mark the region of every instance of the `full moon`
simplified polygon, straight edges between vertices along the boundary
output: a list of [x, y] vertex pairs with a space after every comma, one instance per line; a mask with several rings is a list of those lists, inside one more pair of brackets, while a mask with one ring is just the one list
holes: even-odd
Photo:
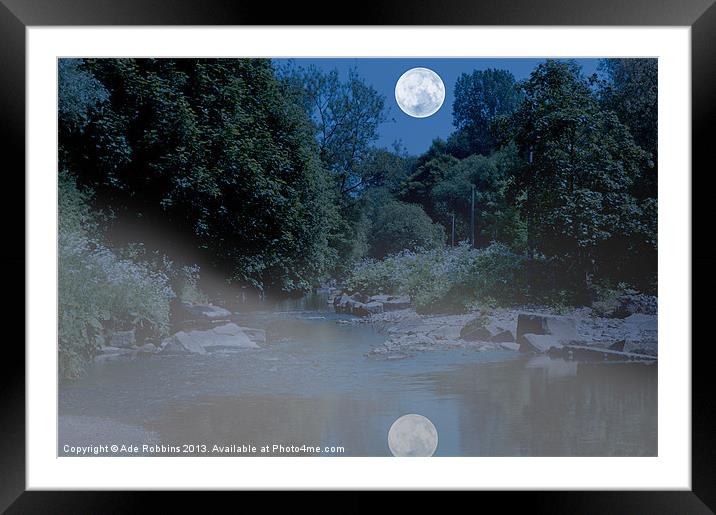
[[407, 414], [397, 419], [392, 425], [388, 433], [388, 445], [393, 455], [397, 457], [428, 457], [433, 455], [438, 445], [438, 436], [436, 428], [429, 419], [421, 415], [415, 414]]
[[399, 78], [395, 88], [395, 98], [400, 108], [407, 114], [413, 117], [420, 118], [429, 117], [439, 110], [445, 100], [445, 86], [439, 75], [427, 68], [417, 67], [407, 71]]

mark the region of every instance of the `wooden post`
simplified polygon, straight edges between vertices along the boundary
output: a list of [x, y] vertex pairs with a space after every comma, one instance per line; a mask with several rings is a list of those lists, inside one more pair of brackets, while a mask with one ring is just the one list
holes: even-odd
[[471, 241], [473, 248], [476, 246], [475, 235], [475, 185], [472, 185], [471, 192]]
[[452, 215], [452, 219], [451, 236], [451, 246], [454, 247], [455, 245], [455, 214], [453, 211]]

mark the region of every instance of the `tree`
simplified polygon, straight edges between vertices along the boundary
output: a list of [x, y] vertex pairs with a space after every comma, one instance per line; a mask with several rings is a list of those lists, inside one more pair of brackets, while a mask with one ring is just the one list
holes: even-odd
[[511, 115], [519, 105], [520, 95], [513, 75], [504, 69], [474, 70], [471, 74], [463, 74], [456, 80], [453, 108], [454, 125], [457, 129], [448, 142], [457, 158], [476, 153], [487, 155], [497, 147], [497, 141], [492, 130], [492, 124], [499, 118]]
[[232, 281], [263, 288], [289, 290], [305, 288], [329, 270], [336, 256], [326, 243], [334, 220], [335, 195], [319, 158], [310, 123], [301, 108], [282, 95], [282, 88], [268, 59], [98, 59], [87, 61], [83, 69], [96, 77], [109, 94], [108, 102], [92, 116], [83, 133], [61, 130], [61, 167], [75, 174], [81, 187], [88, 187], [96, 192], [97, 205], [114, 216], [109, 236], [115, 244], [138, 240], [175, 258], [199, 263]]
[[430, 198], [438, 218], [447, 229], [451, 228], [453, 213], [456, 221], [456, 241], [469, 240], [471, 234], [470, 225], [471, 194], [473, 185], [475, 189], [476, 245], [485, 246], [492, 242], [499, 242], [512, 246], [516, 251], [524, 247], [524, 237], [518, 210], [507, 194], [514, 170], [520, 165], [516, 147], [510, 145], [487, 157], [480, 155], [473, 155], [455, 163], [431, 189]]
[[629, 129], [636, 143], [649, 154], [649, 162], [642, 170], [642, 176], [635, 184], [634, 193], [641, 198], [657, 198], [658, 154], [657, 144], [658, 102], [658, 59], [650, 59], [625, 58], [626, 59], [603, 59], [600, 64], [600, 69], [607, 78], [600, 85], [600, 98], [603, 106], [615, 112], [619, 118]]
[[[625, 270], [635, 255], [624, 243], [624, 235], [631, 234], [631, 246], [640, 239], [646, 245], [654, 241], [654, 235], [642, 234], [638, 239], [635, 235], [648, 228], [639, 226], [638, 220], [643, 218], [641, 210], [647, 209], [632, 198], [630, 191], [645, 162], [646, 155], [634, 142], [628, 129], [613, 112], [602, 108], [593, 92], [594, 80], [582, 77], [580, 67], [572, 61], [548, 61], [538, 66], [521, 86], [525, 99], [515, 115], [515, 140], [527, 164], [518, 171], [516, 185], [526, 196], [523, 206], [528, 225], [530, 248], [564, 261], [565, 280], [589, 280], [604, 267]], [[641, 276], [655, 274], [655, 270], [644, 263]], [[607, 255], [604, 251], [607, 247], [612, 251]]]
[[417, 251], [415, 250], [441, 248], [445, 242], [445, 233], [442, 226], [433, 222], [420, 206], [396, 201], [392, 199], [375, 207], [372, 216], [372, 224], [368, 241], [369, 249], [368, 253], [371, 257], [380, 258], [405, 250]]
[[359, 165], [371, 151], [371, 145], [378, 137], [378, 128], [386, 119], [383, 97], [360, 77], [355, 69], [351, 69], [346, 80], [342, 81], [337, 70], [323, 72], [313, 66], [306, 68], [294, 68], [284, 71], [284, 79], [290, 90], [297, 96], [315, 125], [317, 140], [322, 163], [338, 177], [338, 188], [341, 195], [350, 195], [366, 185], [366, 178], [361, 175]]

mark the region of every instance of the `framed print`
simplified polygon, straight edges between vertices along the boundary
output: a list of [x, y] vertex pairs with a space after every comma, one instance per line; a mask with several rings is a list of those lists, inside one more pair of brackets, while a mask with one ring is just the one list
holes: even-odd
[[292, 12], [265, 13], [257, 5], [177, 2], [171, 13], [135, 4], [3, 2], [3, 145], [25, 173], [8, 191], [26, 191], [24, 207], [6, 203], [7, 221], [26, 213], [25, 226], [9, 222], [8, 269], [25, 266], [25, 349], [10, 348], [3, 401], [10, 433], [3, 442], [4, 506], [21, 514], [51, 503], [60, 511], [98, 511], [104, 501], [133, 507], [120, 493], [83, 497], [49, 490], [374, 490], [532, 490], [572, 509], [707, 513], [713, 508], [713, 437], [708, 412], [708, 345], [692, 344], [692, 321], [706, 309], [691, 301], [692, 262], [708, 278], [711, 259], [692, 260], [692, 227], [705, 220], [690, 211], [707, 188], [692, 189], [693, 171], [707, 159], [706, 125], [713, 120], [714, 51], [710, 45], [716, 10], [709, 2], [690, 2], [681, 7], [522, 5], [425, 5], [423, 9], [361, 10], [349, 26]]

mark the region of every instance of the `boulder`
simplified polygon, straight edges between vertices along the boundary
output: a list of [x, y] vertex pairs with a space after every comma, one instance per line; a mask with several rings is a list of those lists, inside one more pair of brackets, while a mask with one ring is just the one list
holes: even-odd
[[188, 302], [181, 302], [181, 307], [187, 317], [200, 320], [206, 320], [210, 321], [227, 319], [231, 316], [231, 312], [221, 307], [210, 304], [195, 304]]
[[496, 323], [483, 314], [468, 322], [460, 331], [460, 338], [467, 341], [476, 341], [500, 343], [503, 342], [515, 342], [515, 338], [513, 332]]
[[521, 335], [520, 349], [519, 347], [520, 352], [532, 352], [543, 353], [548, 352], [552, 349], [561, 349], [563, 346], [560, 340], [553, 335], [549, 334], [536, 334], [529, 333]]
[[491, 337], [490, 341], [497, 343], [516, 343], [515, 337], [512, 331], [508, 330], [503, 330], [498, 332]]
[[352, 307], [352, 313], [358, 316], [369, 316], [374, 314], [383, 313], [383, 304], [380, 302], [373, 301], [365, 304], [359, 303], [354, 303]]
[[159, 352], [170, 353], [181, 353], [204, 354], [223, 349], [235, 349], [258, 348], [257, 344], [250, 338], [242, 328], [233, 323], [229, 323], [207, 330], [180, 331], [162, 342]]
[[521, 347], [521, 345], [514, 342], [499, 342], [500, 347], [501, 347], [506, 350], [515, 351], [519, 351]]
[[565, 356], [571, 359], [579, 361], [653, 361], [657, 358], [648, 355], [601, 348], [593, 346], [577, 345], [567, 345], [560, 349], [553, 349], [550, 351], [561, 356]]
[[410, 307], [411, 303], [410, 297], [406, 295], [402, 296], [392, 296], [387, 300], [383, 304], [384, 311], [394, 311], [399, 310], [406, 309]]
[[154, 344], [150, 343], [145, 343], [145, 344], [137, 348], [137, 353], [140, 354], [153, 354], [156, 352], [157, 348]]
[[378, 295], [374, 295], [369, 298], [370, 303], [371, 302], [379, 302], [383, 303], [389, 301], [387, 300], [397, 298], [386, 294], [380, 294]]
[[432, 329], [427, 332], [427, 335], [435, 339], [440, 340], [456, 340], [460, 338], [461, 331], [461, 327], [458, 325], [442, 325], [442, 326]]
[[517, 342], [523, 344], [522, 339], [525, 334], [542, 335], [551, 335], [557, 340], [564, 342], [573, 341], [577, 339], [576, 323], [574, 319], [564, 316], [560, 316], [537, 314], [521, 313], [518, 315], [517, 328]]
[[124, 348], [128, 348], [133, 347], [136, 343], [136, 335], [135, 328], [127, 331], [118, 331], [114, 332], [110, 335], [109, 342], [109, 347]]

